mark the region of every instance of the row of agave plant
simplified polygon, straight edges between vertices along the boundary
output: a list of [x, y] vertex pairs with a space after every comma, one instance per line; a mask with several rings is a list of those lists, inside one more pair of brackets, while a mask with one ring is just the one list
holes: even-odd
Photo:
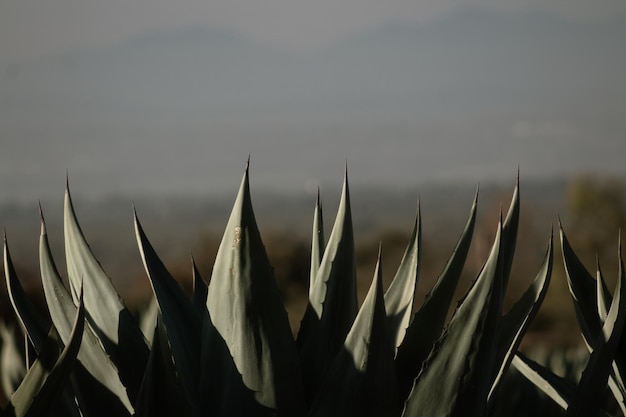
[[626, 414], [625, 385], [626, 336], [622, 332], [626, 316], [624, 274], [621, 260], [616, 288], [611, 296], [600, 273], [595, 280], [578, 260], [561, 229], [560, 233], [566, 273], [579, 322], [590, 356], [579, 382], [562, 378], [518, 352], [519, 343], [546, 295], [553, 264], [552, 236], [536, 278], [510, 310], [503, 315], [503, 298], [511, 271], [519, 220], [520, 202], [517, 184], [507, 215], [500, 222], [487, 260], [446, 326], [446, 317], [469, 250], [476, 218], [477, 197], [455, 249], [423, 304], [414, 313], [414, 295], [419, 275], [421, 248], [421, 221], [419, 210], [406, 251], [391, 285], [383, 292], [380, 258], [368, 293], [360, 309], [357, 301], [354, 244], [348, 183], [346, 175], [336, 219], [328, 241], [324, 240], [321, 204], [316, 204], [313, 229], [309, 302], [295, 341], [253, 213], [247, 167], [207, 286], [193, 265], [194, 293], [189, 299], [155, 253], [135, 214], [134, 218], [138, 247], [159, 308], [152, 335], [147, 340], [91, 251], [78, 224], [68, 190], [65, 196], [64, 221], [65, 250], [69, 290], [64, 284], [52, 258], [42, 214], [39, 252], [41, 279], [52, 323], [42, 316], [27, 297], [14, 270], [5, 236], [4, 266], [11, 302], [35, 357], [25, 360], [24, 375], [10, 379], [9, 402], [2, 416], [286, 416], [486, 416], [499, 393], [498, 387], [511, 364], [572, 416], [606, 415], [603, 398], [608, 386], [622, 413]]

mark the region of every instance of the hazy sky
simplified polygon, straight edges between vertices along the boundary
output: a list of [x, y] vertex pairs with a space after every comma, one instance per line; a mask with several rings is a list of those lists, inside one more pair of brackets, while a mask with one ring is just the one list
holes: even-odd
[[319, 182], [339, 182], [346, 158], [356, 182], [407, 186], [423, 180], [470, 181], [513, 179], [518, 163], [526, 177], [566, 176], [582, 170], [626, 176], [626, 2], [622, 0], [383, 0], [178, 0], [1, 0], [0, 9], [0, 201], [15, 197], [28, 200], [59, 191], [67, 168], [78, 187], [92, 194], [118, 192], [201, 192], [212, 189], [236, 187], [245, 160], [251, 152], [257, 184], [301, 190]]
[[495, 0], [315, 0], [211, 0], [106, 0], [3, 0], [0, 4], [0, 53], [3, 59], [18, 60], [36, 58], [44, 54], [51, 54], [112, 44], [146, 31], [177, 28], [200, 24], [234, 33], [264, 44], [296, 50], [303, 50], [325, 46], [340, 38], [377, 27], [391, 21], [423, 22], [433, 19], [450, 10], [475, 6], [513, 13], [526, 13], [536, 11], [546, 11], [574, 20], [591, 21], [604, 19], [626, 14], [626, 3], [621, 0]]

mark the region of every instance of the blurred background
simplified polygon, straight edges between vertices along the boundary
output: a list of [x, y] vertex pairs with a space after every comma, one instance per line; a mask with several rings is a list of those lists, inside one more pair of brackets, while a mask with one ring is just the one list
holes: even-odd
[[[450, 254], [467, 218], [476, 186], [480, 183], [479, 218], [473, 246], [457, 299], [461, 297], [482, 264], [495, 233], [500, 207], [508, 207], [518, 167], [521, 173], [522, 216], [515, 265], [507, 299], [515, 299], [537, 273], [558, 213], [573, 245], [589, 270], [595, 271], [596, 254], [611, 285], [616, 277], [618, 231], [626, 222], [626, 5], [623, 1], [445, 0], [403, 1], [337, 0], [195, 1], [3, 0], [0, 4], [0, 214], [21, 279], [36, 298], [42, 295], [38, 274], [38, 200], [46, 213], [53, 252], [63, 272], [62, 210], [65, 175], [68, 171], [77, 213], [87, 239], [127, 304], [136, 310], [149, 303], [150, 289], [134, 239], [131, 204], [135, 205], [148, 236], [181, 284], [190, 291], [189, 253], [193, 253], [206, 280], [249, 153], [251, 157], [251, 186], [257, 219], [295, 330], [306, 302], [312, 217], [317, 186], [321, 187], [328, 236], [335, 216], [346, 159], [352, 192], [361, 300], [373, 275], [378, 245], [382, 241], [386, 282], [392, 279], [413, 226], [418, 196], [421, 200], [424, 233], [421, 278], [417, 295], [418, 307]], [[552, 286], [528, 340], [557, 344], [580, 342], [558, 251]], [[0, 304], [5, 321], [13, 318], [4, 284], [0, 286]]]

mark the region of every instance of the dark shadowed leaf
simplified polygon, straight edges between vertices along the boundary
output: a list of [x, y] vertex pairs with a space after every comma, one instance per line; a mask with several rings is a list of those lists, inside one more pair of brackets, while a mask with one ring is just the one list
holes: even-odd
[[336, 219], [315, 279], [312, 287], [309, 292], [309, 302], [302, 321], [297, 341], [308, 404], [312, 401], [327, 371], [341, 348], [358, 312], [358, 305], [356, 289], [356, 267], [354, 249], [354, 242], [348, 181], [346, 174]]
[[10, 399], [9, 413], [17, 417], [26, 416], [30, 417], [43, 416], [50, 416], [53, 412], [54, 406], [67, 382], [80, 347], [84, 325], [85, 312], [81, 294], [79, 294], [79, 303], [66, 346], [61, 352], [59, 348], [58, 334], [54, 328], [50, 331], [46, 344], [42, 352], [28, 371], [22, 382]]
[[193, 285], [192, 304], [197, 313], [200, 318], [205, 314], [207, 310], [206, 305], [206, 301], [208, 294], [208, 286], [200, 274], [195, 262], [192, 257], [192, 271]]
[[560, 226], [561, 246], [565, 270], [570, 291], [574, 305], [577, 319], [584, 339], [588, 346], [593, 346], [594, 341], [602, 334], [602, 326], [598, 314], [598, 310], [596, 290], [596, 283], [594, 279], [585, 268], [572, 249], [561, 225]]
[[443, 271], [420, 309], [407, 329], [405, 337], [397, 352], [396, 361], [396, 366], [398, 374], [398, 384], [400, 400], [406, 399], [421, 368], [422, 364], [432, 349], [435, 342], [441, 335], [445, 320], [464, 265], [469, 251], [476, 219], [478, 191], [474, 199], [467, 222], [456, 246]]
[[10, 253], [6, 236], [4, 238], [4, 261], [5, 277], [10, 299], [19, 321], [26, 331], [31, 342], [37, 353], [41, 353], [46, 342], [48, 332], [47, 330], [50, 326], [29, 299], [24, 290], [18, 277], [11, 259]]
[[312, 405], [308, 415], [312, 417], [324, 417], [397, 416], [399, 409], [396, 385], [396, 378], [394, 362], [395, 345], [386, 328], [387, 321], [382, 286], [382, 274], [379, 254], [376, 270], [370, 289], [347, 337], [344, 346], [333, 363]]
[[547, 292], [551, 276], [553, 261], [553, 240], [551, 235], [549, 242], [548, 248], [542, 265], [538, 274], [533, 282], [507, 314], [502, 317], [498, 328], [496, 357], [494, 362], [498, 365], [494, 370], [491, 390], [489, 394], [490, 400], [500, 380], [505, 374], [530, 323], [536, 314], [544, 299]]
[[570, 402], [575, 393], [576, 387], [574, 383], [562, 377], [555, 375], [552, 371], [529, 359], [522, 354], [517, 352], [511, 364], [523, 375], [538, 388], [564, 409], [567, 409]]
[[[50, 326], [27, 296], [18, 277], [11, 259], [7, 240], [5, 235], [4, 243], [5, 275], [10, 298], [15, 312], [26, 333], [28, 339], [37, 355], [42, 354], [48, 339], [48, 333], [45, 328]], [[66, 386], [62, 394], [62, 404], [59, 404], [58, 416], [79, 416], [80, 414], [74, 398], [73, 392], [70, 386]]]
[[161, 313], [163, 323], [170, 345], [176, 368], [185, 397], [191, 409], [192, 415], [199, 416], [201, 412], [200, 407], [200, 395], [199, 391], [200, 371], [198, 364], [200, 360], [200, 344], [202, 327], [201, 318], [179, 285], [167, 270], [149, 242], [135, 214], [135, 227], [138, 244], [142, 259]]
[[154, 330], [152, 347], [139, 394], [136, 403], [136, 417], [149, 417], [172, 416], [188, 417], [192, 415], [178, 378], [172, 356], [166, 331], [159, 316]]
[[610, 309], [602, 327], [602, 334], [594, 342], [590, 358], [583, 372], [575, 394], [570, 402], [567, 417], [582, 417], [596, 414], [601, 408], [603, 404], [603, 397], [609, 376], [612, 370], [613, 359], [618, 348], [626, 319], [626, 278], [622, 261], [620, 256], [619, 267], [619, 275]]

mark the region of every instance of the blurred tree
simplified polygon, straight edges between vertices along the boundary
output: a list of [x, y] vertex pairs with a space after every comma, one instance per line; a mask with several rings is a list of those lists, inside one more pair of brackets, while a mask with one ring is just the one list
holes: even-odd
[[573, 245], [582, 258], [586, 265], [593, 264], [595, 255], [601, 260], [610, 263], [615, 262], [615, 255], [619, 230], [623, 229], [626, 224], [626, 208], [624, 200], [624, 182], [614, 178], [597, 177], [586, 175], [581, 175], [572, 179], [568, 185], [567, 192], [567, 208], [568, 220], [564, 228]]

